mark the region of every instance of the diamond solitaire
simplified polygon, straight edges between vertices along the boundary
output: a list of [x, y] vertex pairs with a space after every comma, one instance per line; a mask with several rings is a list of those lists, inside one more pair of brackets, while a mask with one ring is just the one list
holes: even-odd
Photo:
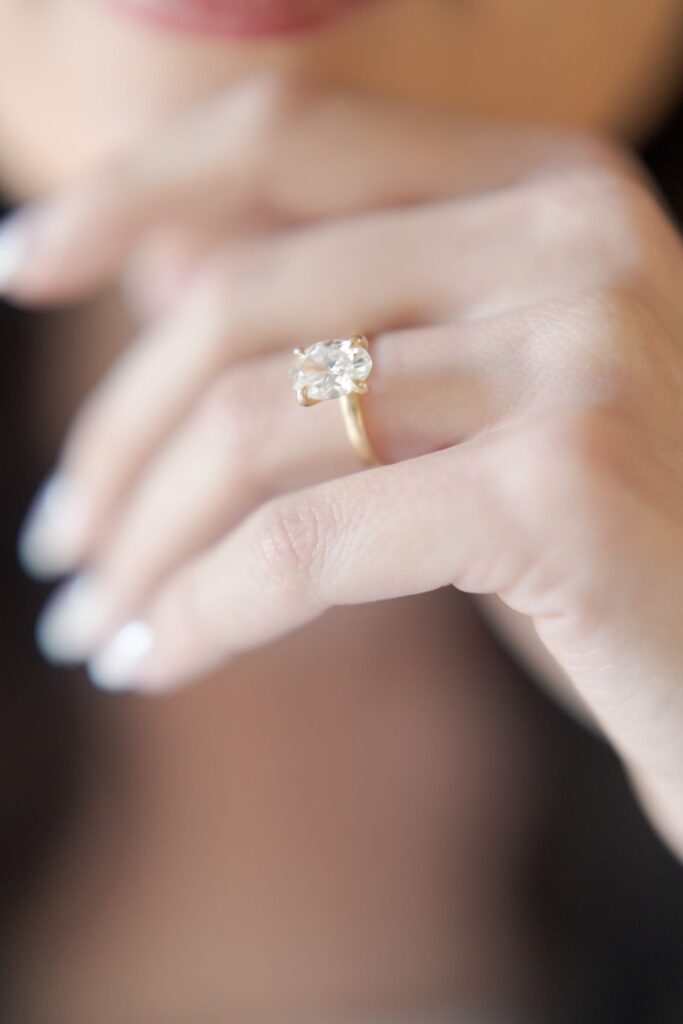
[[350, 338], [316, 342], [304, 349], [294, 349], [294, 358], [290, 372], [290, 380], [300, 405], [311, 405], [326, 400], [342, 398], [354, 394], [359, 395], [366, 394], [368, 390], [367, 380], [372, 369], [372, 359], [368, 351], [368, 340], [361, 335]]

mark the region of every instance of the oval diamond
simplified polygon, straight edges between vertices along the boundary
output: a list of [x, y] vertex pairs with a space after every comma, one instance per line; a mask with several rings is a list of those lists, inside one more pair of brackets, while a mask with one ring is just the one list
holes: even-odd
[[295, 391], [307, 401], [315, 402], [338, 398], [361, 390], [372, 369], [372, 359], [367, 349], [357, 339], [349, 338], [315, 342], [304, 350], [297, 351], [290, 371], [290, 381]]

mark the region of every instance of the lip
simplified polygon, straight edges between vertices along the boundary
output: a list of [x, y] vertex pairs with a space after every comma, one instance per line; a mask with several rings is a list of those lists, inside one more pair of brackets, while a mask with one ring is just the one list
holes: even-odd
[[175, 31], [238, 38], [249, 38], [275, 36], [309, 30], [338, 19], [347, 12], [368, 4], [372, 0], [103, 0], [108, 5], [125, 15], [147, 23]]

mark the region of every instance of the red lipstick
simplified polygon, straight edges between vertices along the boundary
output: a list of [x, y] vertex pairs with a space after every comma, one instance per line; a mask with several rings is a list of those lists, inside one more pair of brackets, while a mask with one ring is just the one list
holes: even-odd
[[125, 14], [172, 30], [237, 38], [267, 37], [312, 29], [337, 19], [347, 12], [370, 2], [370, 0], [105, 0], [108, 4]]

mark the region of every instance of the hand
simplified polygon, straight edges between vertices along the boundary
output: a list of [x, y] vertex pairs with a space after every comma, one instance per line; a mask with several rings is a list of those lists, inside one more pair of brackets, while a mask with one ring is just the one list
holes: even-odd
[[[54, 657], [89, 657], [92, 676], [103, 687], [163, 690], [310, 620], [330, 605], [372, 601], [451, 585], [476, 594], [495, 594], [528, 620], [624, 760], [651, 817], [679, 852], [683, 852], [683, 385], [681, 243], [632, 162], [603, 143], [529, 128], [482, 125], [350, 96], [323, 95], [271, 81], [246, 85], [120, 164], [14, 221], [0, 244], [9, 292], [28, 303], [78, 297], [116, 271], [160, 224], [214, 239], [176, 300], [153, 322], [89, 399], [66, 441], [58, 473], [31, 517], [22, 542], [25, 561], [38, 570], [82, 568], [83, 574], [58, 594], [41, 622], [42, 646]], [[371, 335], [375, 369], [365, 406], [373, 442], [390, 465], [356, 473], [334, 402], [302, 411], [286, 381], [291, 346], [356, 331]]]

